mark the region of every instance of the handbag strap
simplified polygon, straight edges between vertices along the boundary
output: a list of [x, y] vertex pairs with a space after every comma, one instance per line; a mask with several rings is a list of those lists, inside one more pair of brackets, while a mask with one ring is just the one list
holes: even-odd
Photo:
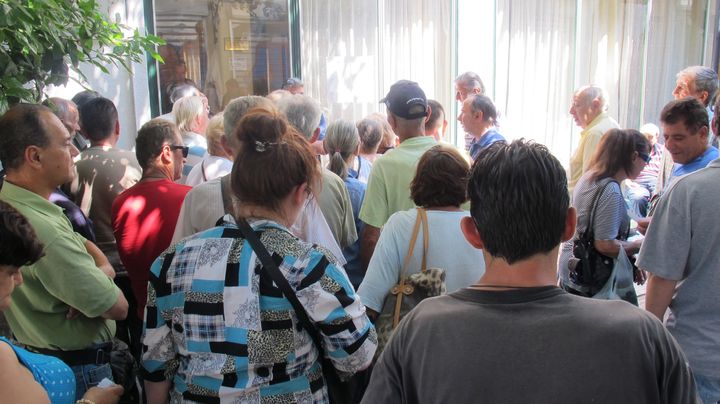
[[231, 181], [230, 175], [226, 175], [220, 178], [221, 193], [224, 211], [225, 214], [229, 214], [233, 216], [235, 215], [230, 189], [230, 179]]
[[298, 299], [296, 294], [286, 279], [282, 274], [276, 263], [271, 257], [268, 251], [259, 239], [255, 231], [250, 225], [245, 218], [238, 218], [237, 223], [240, 232], [245, 240], [247, 240], [255, 253], [260, 260], [265, 271], [270, 277], [290, 303], [295, 311], [301, 326], [307, 331], [322, 356], [323, 350], [319, 333], [310, 320], [306, 311]]
[[403, 295], [407, 293], [412, 293], [412, 285], [406, 285], [407, 270], [413, 255], [414, 249], [420, 229], [421, 224], [423, 227], [423, 249], [421, 265], [421, 271], [426, 272], [426, 259], [428, 244], [428, 229], [427, 218], [425, 209], [417, 207], [417, 215], [410, 241], [408, 251], [405, 257], [401, 273], [399, 278], [398, 283], [395, 287], [397, 292], [393, 314], [393, 320], [392, 325], [393, 329], [398, 325], [400, 318]]

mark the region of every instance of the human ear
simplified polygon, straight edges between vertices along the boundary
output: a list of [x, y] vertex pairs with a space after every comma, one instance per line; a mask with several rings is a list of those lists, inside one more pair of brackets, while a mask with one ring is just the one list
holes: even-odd
[[569, 207], [566, 217], [565, 223], [565, 227], [563, 231], [562, 237], [562, 241], [565, 242], [573, 238], [574, 237], [577, 223], [577, 213], [574, 207]]
[[478, 249], [484, 249], [484, 244], [480, 234], [474, 221], [471, 216], [467, 216], [462, 218], [460, 224], [461, 230], [465, 238], [469, 244]]

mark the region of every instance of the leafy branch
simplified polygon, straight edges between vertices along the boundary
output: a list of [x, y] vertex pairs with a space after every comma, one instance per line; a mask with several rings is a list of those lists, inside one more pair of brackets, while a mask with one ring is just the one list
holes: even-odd
[[130, 72], [132, 62], [142, 63], [146, 52], [157, 61], [164, 62], [156, 50], [156, 46], [164, 44], [165, 40], [153, 35], [141, 35], [137, 28], [127, 37], [124, 32], [129, 30], [127, 26], [109, 21], [98, 9], [97, 0], [0, 0], [0, 114], [11, 105], [20, 102], [38, 102], [42, 99], [46, 85], [62, 85], [68, 83], [70, 69], [86, 80], [79, 66], [84, 63], [95, 66], [105, 73], [109, 73], [107, 66], [121, 67]]

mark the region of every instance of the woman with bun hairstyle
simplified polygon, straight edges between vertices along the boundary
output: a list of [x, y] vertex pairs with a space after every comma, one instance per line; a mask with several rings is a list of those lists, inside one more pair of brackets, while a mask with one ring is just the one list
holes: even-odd
[[[358, 157], [360, 139], [356, 125], [352, 121], [338, 120], [329, 125], [324, 143], [324, 147], [329, 157], [328, 169], [343, 179], [350, 198], [357, 234], [362, 234], [363, 222], [358, 218], [367, 186], [366, 182], [361, 181], [359, 172], [352, 169], [352, 166]], [[351, 282], [356, 289], [360, 286], [364, 273], [359, 256], [360, 244], [359, 238], [356, 242], [344, 248], [343, 253], [347, 262], [345, 268]]]
[[[299, 240], [288, 230], [309, 198], [319, 191], [319, 167], [309, 145], [277, 110], [257, 108], [247, 112], [233, 133], [242, 144], [231, 173], [231, 191], [238, 199], [236, 224], [228, 224], [198, 233], [173, 245], [156, 260], [151, 269], [144, 339], [143, 371], [149, 403], [187, 400], [202, 402], [302, 402], [325, 403], [329, 401], [327, 386], [321, 370], [320, 355], [324, 355], [341, 374], [352, 374], [369, 367], [376, 348], [377, 336], [344, 270], [325, 248]], [[287, 293], [274, 280], [276, 266], [305, 313], [296, 312]], [[316, 345], [300, 319], [306, 314], [321, 339], [322, 350]], [[265, 249], [274, 263], [267, 268], [258, 257]], [[243, 234], [255, 234], [261, 245], [259, 251], [252, 247], [253, 237], [246, 239]]]

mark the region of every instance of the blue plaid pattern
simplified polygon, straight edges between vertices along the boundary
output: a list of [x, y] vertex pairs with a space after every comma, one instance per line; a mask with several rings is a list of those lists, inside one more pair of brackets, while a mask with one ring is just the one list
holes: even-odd
[[[318, 352], [307, 332], [298, 330], [297, 317], [289, 303], [262, 268], [254, 253], [242, 250], [250, 247], [247, 242], [228, 243], [227, 239], [239, 239], [239, 231], [229, 223], [192, 236], [172, 246], [156, 260], [151, 269], [145, 320], [143, 367], [144, 379], [151, 381], [173, 380], [172, 397], [177, 400], [205, 402], [295, 402], [299, 401], [327, 402], [327, 390], [319, 373]], [[327, 250], [298, 240], [283, 226], [271, 221], [256, 221], [252, 226], [261, 233], [261, 240], [273, 256], [282, 258], [280, 269], [294, 288], [309, 317], [315, 322], [323, 337], [326, 354], [341, 372], [352, 373], [369, 366], [375, 352], [377, 339], [374, 328], [365, 315], [364, 308], [343, 270]]]

